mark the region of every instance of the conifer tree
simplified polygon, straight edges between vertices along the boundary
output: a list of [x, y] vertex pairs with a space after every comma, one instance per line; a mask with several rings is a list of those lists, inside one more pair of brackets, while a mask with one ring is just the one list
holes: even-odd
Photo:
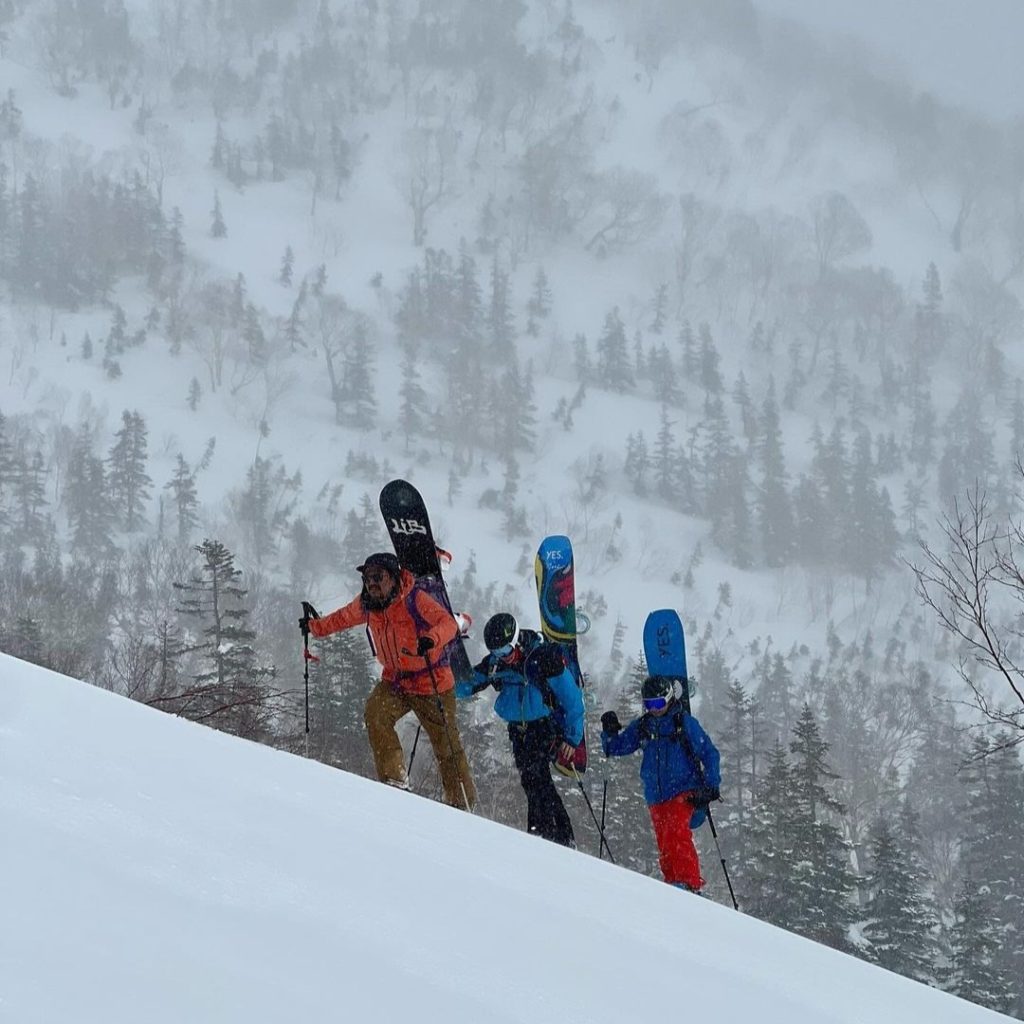
[[675, 471], [676, 443], [673, 431], [674, 423], [669, 417], [667, 407], [662, 405], [660, 415], [660, 424], [651, 464], [655, 482], [655, 492], [663, 501], [672, 502], [677, 497], [679, 480]]
[[699, 328], [698, 378], [701, 386], [704, 390], [706, 397], [717, 396], [723, 394], [724, 384], [720, 369], [720, 358], [711, 333], [710, 326], [706, 323], [702, 323]]
[[219, 191], [215, 191], [214, 200], [214, 204], [211, 214], [212, 220], [210, 232], [211, 236], [218, 239], [223, 238], [227, 236], [227, 228], [223, 217], [219, 195]]
[[849, 853], [839, 828], [831, 819], [844, 813], [843, 805], [829, 792], [828, 783], [836, 777], [827, 763], [828, 744], [822, 739], [814, 714], [806, 704], [793, 730], [790, 749], [794, 756], [791, 778], [791, 800], [794, 812], [793, 831], [793, 879], [802, 895], [793, 931], [840, 950], [850, 951], [848, 930], [856, 918], [853, 896], [856, 880], [849, 866]]
[[666, 318], [666, 311], [668, 296], [668, 286], [663, 281], [656, 289], [651, 322], [648, 328], [654, 335], [661, 335], [664, 329]]
[[297, 495], [301, 485], [301, 475], [298, 471], [290, 477], [282, 465], [274, 466], [270, 460], [257, 456], [247, 471], [245, 486], [237, 495], [233, 495], [230, 503], [233, 510], [233, 520], [240, 526], [246, 549], [255, 565], [259, 567], [278, 550], [280, 540], [287, 532], [297, 500]]
[[[745, 374], [740, 370], [734, 383], [732, 394], [732, 399], [739, 411], [742, 433], [748, 446], [753, 445], [756, 441], [758, 433], [758, 422]], [[774, 379], [770, 377], [770, 387], [774, 390]]]
[[4, 647], [5, 651], [24, 661], [45, 667], [49, 667], [43, 635], [42, 623], [30, 614], [22, 613], [17, 616], [12, 633]]
[[734, 679], [730, 681], [725, 691], [722, 713], [719, 717], [718, 744], [722, 753], [723, 762], [730, 766], [724, 788], [728, 794], [729, 803], [734, 807], [741, 836], [746, 832], [744, 827], [749, 810], [749, 803], [754, 787], [753, 776], [754, 754], [750, 724], [752, 705], [746, 690], [739, 681]]
[[198, 509], [199, 503], [195, 480], [195, 472], [188, 465], [180, 452], [176, 459], [176, 465], [174, 474], [170, 481], [165, 485], [165, 489], [171, 492], [176, 515], [178, 540], [183, 543], [188, 541], [192, 531], [198, 523]]
[[235, 568], [233, 554], [219, 541], [208, 539], [194, 549], [202, 560], [187, 582], [175, 582], [174, 587], [181, 596], [180, 614], [197, 620], [198, 634], [183, 650], [199, 659], [190, 685], [180, 694], [175, 713], [195, 721], [206, 722], [233, 734], [255, 740], [268, 740], [280, 695], [271, 692], [266, 685], [276, 672], [271, 666], [261, 665], [253, 644], [255, 632], [246, 626], [250, 611], [243, 605], [247, 590], [241, 586], [242, 572]]
[[466, 243], [462, 239], [459, 252], [459, 262], [455, 277], [455, 303], [457, 332], [461, 339], [475, 343], [479, 342], [483, 335], [484, 319], [482, 294], [478, 280], [476, 264]]
[[762, 551], [767, 565], [775, 567], [787, 564], [793, 551], [795, 540], [793, 514], [790, 502], [783, 450], [780, 416], [775, 394], [774, 378], [770, 378], [767, 392], [763, 402], [756, 437], [756, 449], [761, 472], [756, 508]]
[[73, 550], [89, 558], [98, 559], [104, 557], [113, 550], [112, 530], [114, 523], [114, 511], [111, 503], [107, 480], [102, 461], [93, 453], [93, 440], [88, 428], [82, 427], [76, 436], [69, 459], [64, 497], [66, 503]]
[[401, 379], [399, 390], [400, 403], [399, 416], [399, 426], [405, 438], [405, 449], [408, 453], [413, 438], [422, 440], [427, 432], [429, 420], [428, 395], [420, 383], [420, 374], [418, 366], [418, 347], [413, 341], [401, 344], [402, 354], [400, 368]]
[[530, 317], [534, 321], [546, 318], [551, 310], [552, 296], [547, 277], [543, 267], [538, 265], [537, 271], [534, 277], [531, 295], [527, 305], [527, 311]]
[[587, 339], [582, 333], [577, 333], [573, 340], [573, 362], [577, 380], [581, 387], [585, 387], [592, 379], [593, 371]]
[[30, 457], [19, 453], [14, 455], [11, 472], [14, 510], [13, 519], [16, 524], [15, 533], [19, 541], [23, 543], [42, 538], [46, 531], [47, 518], [43, 511], [46, 505], [45, 488], [46, 467], [41, 451], [35, 450]]
[[507, 351], [513, 343], [515, 328], [510, 299], [509, 279], [507, 272], [501, 269], [496, 255], [492, 261], [490, 302], [487, 317], [487, 327], [492, 348], [497, 351]]
[[290, 287], [293, 281], [294, 265], [294, 252], [289, 244], [284, 251], [278, 276], [278, 282], [285, 287]]
[[384, 530], [376, 504], [369, 494], [364, 492], [360, 499], [358, 507], [350, 510], [346, 517], [342, 548], [346, 562], [352, 565], [360, 564], [368, 553], [381, 548], [385, 541], [382, 537]]
[[646, 439], [642, 431], [627, 435], [626, 452], [623, 469], [624, 474], [632, 485], [635, 493], [640, 497], [646, 497], [648, 490], [647, 475], [650, 469], [651, 462], [647, 447]]
[[1013, 979], [1006, 974], [1001, 963], [1001, 930], [995, 918], [996, 900], [988, 887], [969, 876], [964, 879], [954, 907], [955, 918], [950, 937], [951, 955], [948, 988], [953, 994], [1001, 1013], [1012, 1014], [1016, 1002]]
[[346, 347], [343, 358], [342, 372], [345, 405], [349, 411], [349, 422], [363, 431], [372, 429], [376, 421], [377, 405], [374, 386], [374, 347], [369, 336], [369, 326], [365, 316], [356, 316], [352, 326], [351, 337]]
[[461, 281], [457, 279], [450, 254], [446, 250], [429, 248], [424, 252], [423, 285], [424, 311], [427, 335], [436, 339], [466, 338], [463, 325], [459, 291]]
[[700, 371], [700, 362], [696, 340], [690, 322], [684, 320], [679, 333], [678, 340], [682, 353], [682, 368], [684, 380], [694, 380]]
[[837, 419], [827, 440], [823, 440], [816, 431], [814, 440], [815, 452], [812, 463], [812, 477], [822, 501], [823, 554], [826, 560], [836, 564], [848, 564], [849, 546], [846, 526], [848, 522], [850, 505], [848, 456], [841, 422]]
[[497, 429], [494, 442], [497, 451], [507, 450], [533, 451], [536, 441], [536, 406], [533, 396], [532, 363], [527, 366], [525, 373], [520, 370], [518, 359], [513, 352], [506, 361], [495, 396], [495, 408], [494, 425]]
[[1024, 396], [1021, 379], [1017, 378], [1014, 383], [1014, 398], [1011, 406], [1010, 421], [1010, 433], [1009, 462], [1014, 468], [1018, 462], [1024, 460]]
[[14, 471], [14, 461], [11, 447], [6, 434], [6, 419], [0, 412], [0, 527], [6, 526], [9, 521], [10, 496], [13, 489]]
[[918, 380], [928, 367], [933, 365], [945, 346], [946, 334], [945, 318], [942, 311], [943, 297], [940, 277], [935, 262], [930, 262], [923, 283], [923, 301], [917, 308], [915, 317], [913, 338], [911, 350], [911, 375], [913, 380]]
[[145, 523], [144, 506], [150, 495], [151, 479], [146, 471], [148, 431], [141, 413], [125, 410], [122, 415], [122, 424], [108, 458], [109, 471], [108, 480], [111, 498], [116, 511], [120, 515], [122, 527], [129, 532], [135, 532]]
[[617, 307], [606, 315], [602, 334], [597, 343], [596, 383], [600, 386], [618, 392], [624, 392], [634, 389], [635, 383], [624, 327]]
[[801, 919], [805, 893], [793, 871], [795, 816], [790, 766], [784, 748], [777, 741], [769, 753], [763, 775], [754, 797], [751, 820], [747, 830], [744, 859], [736, 863], [740, 889], [739, 898], [745, 909], [754, 916], [788, 930], [794, 930]]
[[890, 563], [895, 554], [898, 541], [895, 518], [887, 492], [878, 486], [875, 465], [872, 457], [870, 433], [863, 429], [855, 439], [850, 469], [848, 523], [846, 533], [846, 548], [849, 568], [868, 579], [872, 578], [878, 569]]
[[682, 393], [679, 385], [678, 376], [667, 345], [663, 343], [656, 348], [652, 349], [648, 362], [649, 373], [653, 383], [653, 392], [655, 399], [664, 405], [677, 406], [682, 400]]
[[796, 523], [796, 533], [799, 538], [799, 544], [796, 548], [797, 557], [804, 565], [819, 566], [826, 564], [832, 557], [829, 547], [831, 534], [831, 528], [822, 495], [814, 476], [801, 475], [797, 483], [793, 500]]
[[[354, 692], [368, 692], [373, 686], [372, 660], [365, 639], [359, 631], [351, 630], [335, 634], [322, 640], [319, 667], [311, 675], [309, 721], [310, 725], [309, 744], [310, 755], [323, 763], [368, 777], [373, 776], [373, 761], [366, 739], [362, 702], [351, 699]], [[296, 735], [291, 744], [294, 749], [301, 749], [300, 736]]]
[[770, 654], [767, 650], [761, 664], [761, 680], [757, 695], [758, 699], [759, 719], [763, 734], [770, 743], [782, 742], [794, 726], [794, 687], [792, 674], [781, 652]]
[[993, 958], [993, 965], [1006, 979], [1013, 979], [1014, 1013], [1024, 1012], [1024, 945], [1021, 941], [1021, 931], [1024, 926], [1024, 780], [1017, 737], [1001, 731], [989, 739], [976, 739], [967, 767], [961, 774], [966, 790], [967, 801], [963, 821], [961, 868], [965, 877], [991, 897], [990, 926], [999, 943]]
[[926, 984], [936, 985], [936, 960], [938, 951], [935, 936], [939, 921], [924, 887], [926, 874], [920, 860], [917, 816], [906, 801], [900, 812], [897, 833], [882, 814], [877, 815], [871, 830], [871, 866], [864, 880], [867, 897], [864, 910], [867, 919], [862, 928], [863, 935], [870, 942], [866, 958], [882, 967]]

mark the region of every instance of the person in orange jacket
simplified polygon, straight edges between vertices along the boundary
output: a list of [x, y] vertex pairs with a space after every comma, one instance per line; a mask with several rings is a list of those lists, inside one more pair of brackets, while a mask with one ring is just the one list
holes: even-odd
[[363, 587], [359, 597], [321, 619], [304, 615], [299, 624], [303, 634], [318, 638], [365, 624], [373, 652], [383, 668], [382, 677], [368, 697], [365, 708], [365, 722], [379, 780], [399, 788], [409, 789], [403, 752], [395, 726], [410, 711], [414, 713], [430, 740], [439, 768], [446, 804], [471, 810], [477, 796], [458, 731], [453, 674], [448, 666], [445, 648], [456, 636], [460, 628], [451, 612], [418, 587], [411, 573], [402, 569], [396, 556], [390, 553], [372, 553], [357, 569], [362, 575]]

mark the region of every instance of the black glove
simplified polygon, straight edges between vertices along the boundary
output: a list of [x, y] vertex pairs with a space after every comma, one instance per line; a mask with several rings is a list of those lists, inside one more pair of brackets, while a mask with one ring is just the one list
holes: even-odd
[[420, 636], [417, 641], [417, 647], [416, 652], [418, 656], [425, 657], [428, 652], [434, 648], [435, 644], [433, 639], [428, 636]]
[[696, 807], [706, 807], [711, 803], [721, 799], [719, 787], [715, 786], [700, 786], [691, 792], [688, 799], [691, 804]]
[[319, 619], [319, 614], [312, 604], [306, 601], [302, 601], [303, 616], [299, 620], [299, 627], [303, 637], [308, 637], [310, 632], [309, 623], [310, 619]]
[[601, 723], [603, 731], [610, 736], [616, 736], [621, 732], [622, 728], [615, 711], [607, 711], [601, 717]]

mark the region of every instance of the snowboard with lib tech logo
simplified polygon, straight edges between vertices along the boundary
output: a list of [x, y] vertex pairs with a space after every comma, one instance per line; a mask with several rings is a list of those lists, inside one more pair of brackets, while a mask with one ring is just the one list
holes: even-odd
[[683, 624], [677, 612], [672, 609], [661, 609], [650, 612], [646, 620], [643, 633], [644, 654], [649, 675], [664, 677], [681, 684], [681, 699], [687, 713], [690, 713], [690, 698], [692, 691], [687, 671], [685, 637]]
[[[382, 489], [379, 499], [380, 510], [400, 564], [414, 576], [418, 586], [452, 613], [452, 607], [443, 578], [441, 560], [450, 562], [451, 556], [436, 545], [423, 498], [414, 486], [403, 480], [392, 480]], [[463, 681], [474, 677], [473, 669], [460, 633], [447, 647], [446, 653], [456, 681]]]
[[[546, 537], [539, 546], [535, 561], [535, 572], [542, 633], [546, 641], [560, 644], [565, 652], [566, 663], [580, 688], [584, 687], [584, 678], [579, 664], [577, 643], [578, 627], [575, 599], [574, 561], [571, 543], [567, 536], [555, 535]], [[587, 763], [586, 733], [577, 748], [574, 765], [578, 773], [585, 771]]]

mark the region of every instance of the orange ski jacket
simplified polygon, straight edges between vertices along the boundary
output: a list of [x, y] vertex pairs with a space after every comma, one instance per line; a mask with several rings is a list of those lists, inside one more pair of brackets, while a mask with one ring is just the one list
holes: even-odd
[[[383, 680], [398, 691], [414, 695], [433, 694], [433, 684], [425, 659], [415, 654], [419, 636], [430, 636], [435, 645], [427, 654], [439, 694], [448, 691], [455, 685], [451, 669], [445, 664], [444, 649], [458, 634], [458, 625], [452, 614], [428, 594], [419, 589], [414, 592], [415, 580], [409, 570], [402, 570], [397, 594], [383, 610], [367, 610], [362, 603], [361, 595], [337, 610], [321, 618], [309, 620], [310, 632], [314, 637], [322, 637], [360, 625], [366, 625], [368, 638], [376, 658], [383, 667]], [[426, 632], [418, 631], [416, 621], [409, 606], [414, 601], [419, 619], [430, 628]]]

